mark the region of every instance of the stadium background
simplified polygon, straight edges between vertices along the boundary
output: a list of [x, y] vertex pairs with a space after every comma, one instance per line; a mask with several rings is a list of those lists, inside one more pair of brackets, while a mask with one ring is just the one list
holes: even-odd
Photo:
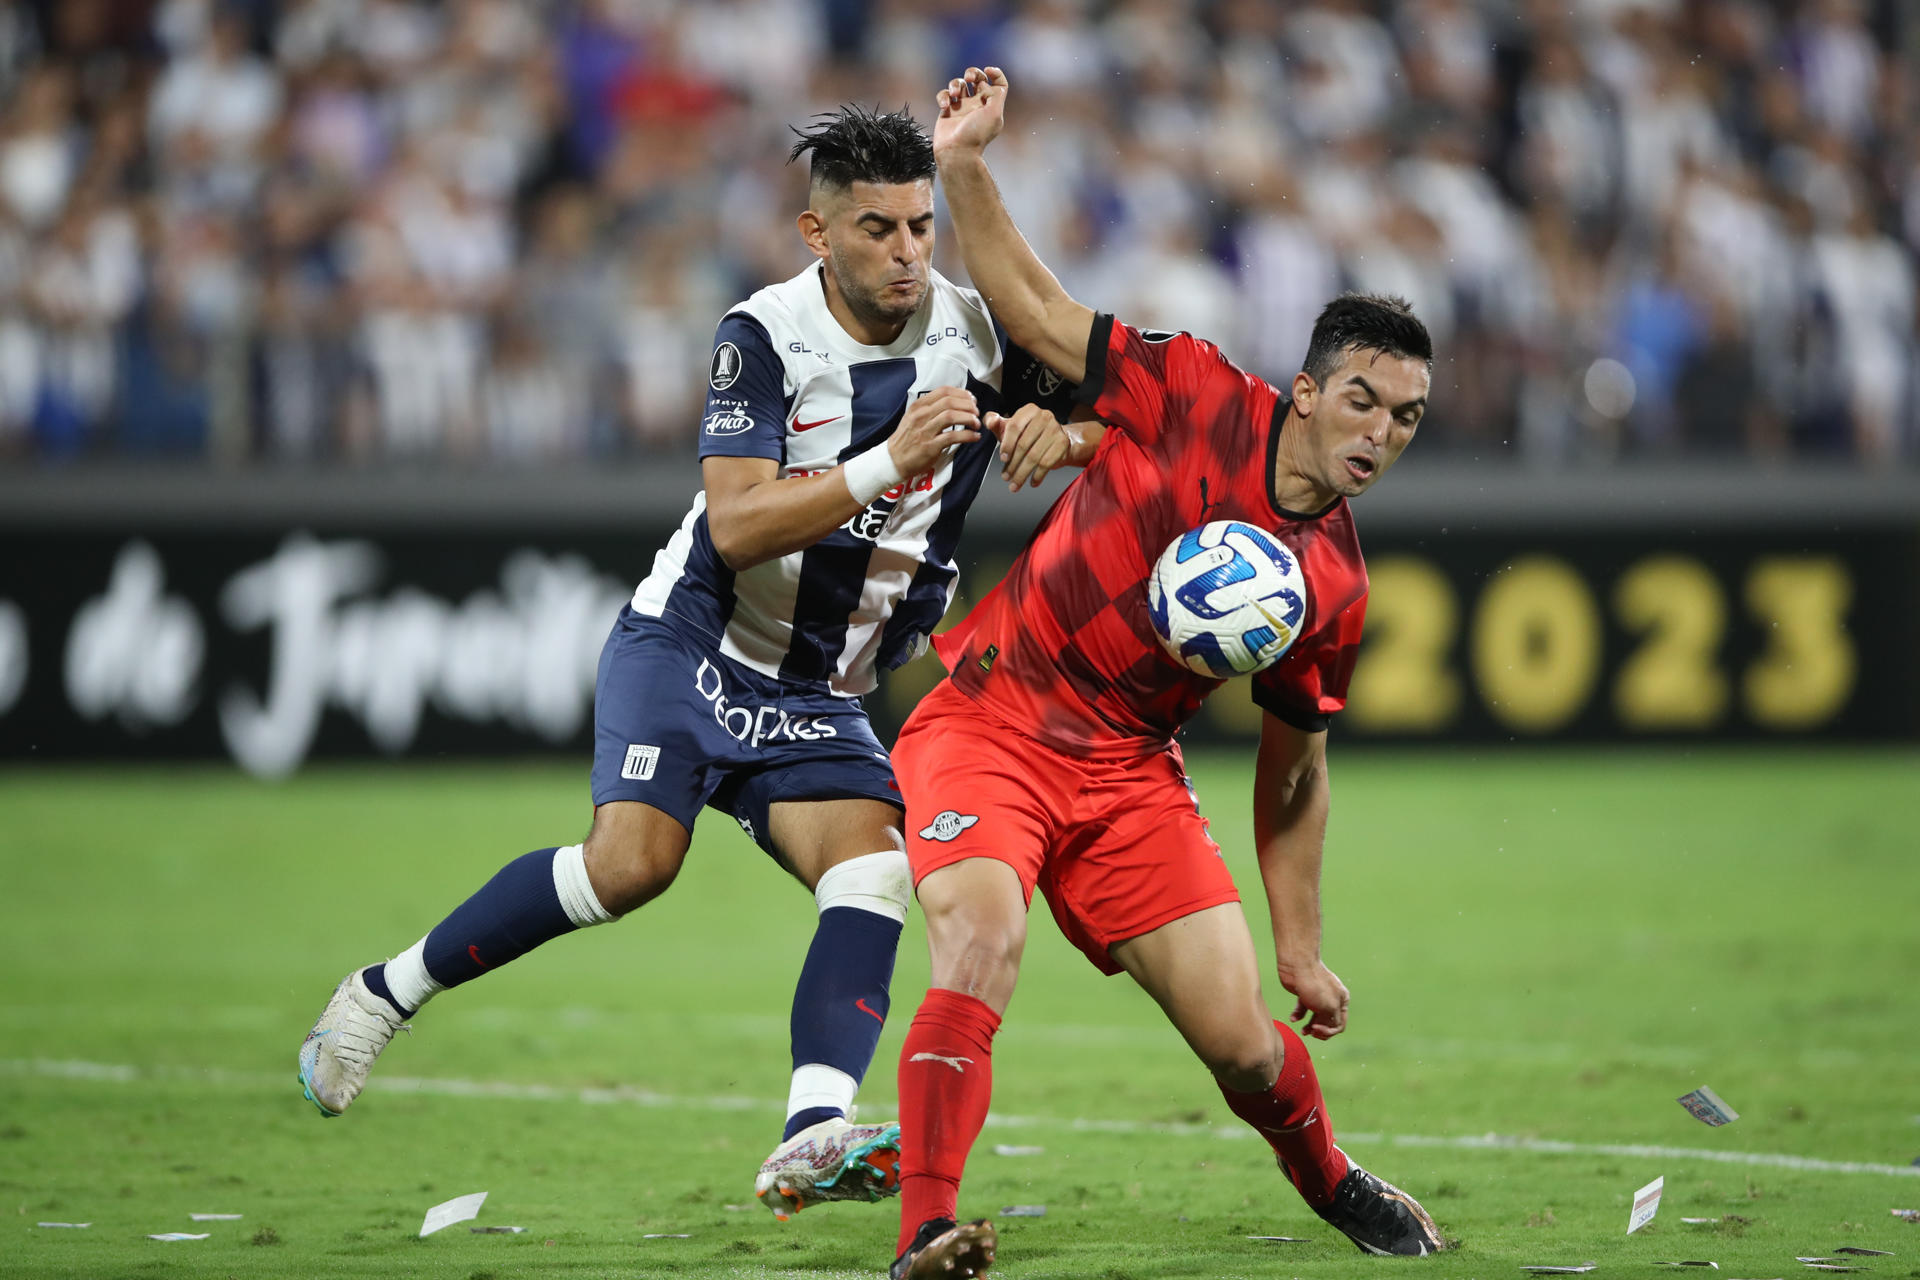
[[[947, 3], [412, 0], [80, 0], [0, 6], [0, 749], [6, 756], [233, 757], [260, 773], [283, 773], [312, 754], [579, 751], [602, 624], [698, 484], [690, 447], [712, 326], [727, 304], [805, 263], [792, 226], [805, 175], [783, 163], [789, 124], [843, 100], [924, 106], [952, 67], [1005, 62], [1021, 100], [993, 163], [1023, 228], [1076, 295], [1139, 323], [1195, 330], [1270, 378], [1289, 376], [1320, 301], [1346, 286], [1404, 293], [1436, 334], [1435, 406], [1403, 468], [1359, 509], [1376, 583], [1368, 650], [1342, 734], [1353, 738], [1912, 737], [1920, 730], [1920, 492], [1914, 261], [1920, 235], [1919, 13], [1891, 0], [1681, 0]], [[989, 496], [970, 525], [965, 597], [992, 583], [1044, 503]], [[897, 675], [874, 709], [890, 725], [936, 675], [926, 661]], [[1252, 712], [1230, 691], [1194, 732], [1244, 738]]]

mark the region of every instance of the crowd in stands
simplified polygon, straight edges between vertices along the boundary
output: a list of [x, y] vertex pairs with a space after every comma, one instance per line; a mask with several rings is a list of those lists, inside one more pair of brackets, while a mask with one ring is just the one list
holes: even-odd
[[[1423, 450], [1556, 466], [1676, 454], [1912, 459], [1920, 450], [1915, 269], [1920, 233], [1920, 5], [1902, 0], [421, 0], [0, 0], [0, 463], [164, 455], [229, 460], [532, 464], [692, 451], [713, 329], [727, 305], [810, 262], [792, 224], [806, 197], [787, 126], [845, 100], [931, 113], [933, 90], [969, 63], [1004, 65], [1014, 86], [1011, 128], [989, 157], [1027, 237], [1078, 298], [1138, 324], [1194, 330], [1270, 379], [1293, 375], [1318, 306], [1345, 287], [1404, 294], [1429, 323], [1440, 354]], [[963, 278], [949, 231], [937, 265]]]

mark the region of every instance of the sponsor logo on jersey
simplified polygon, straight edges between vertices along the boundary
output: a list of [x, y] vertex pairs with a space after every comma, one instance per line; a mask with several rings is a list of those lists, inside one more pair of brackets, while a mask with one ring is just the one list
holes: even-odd
[[1039, 367], [1035, 377], [1034, 388], [1035, 394], [1041, 397], [1053, 396], [1061, 387], [1064, 381], [1060, 375], [1045, 365]]
[[743, 433], [753, 427], [754, 421], [749, 415], [719, 411], [708, 415], [704, 424], [705, 433], [714, 436], [725, 436]]
[[828, 716], [794, 716], [782, 708], [770, 706], [750, 706], [733, 702], [725, 692], [720, 670], [703, 657], [696, 673], [696, 690], [711, 706], [716, 723], [734, 739], [757, 749], [764, 744], [780, 742], [816, 741], [840, 736]]
[[712, 359], [709, 383], [714, 390], [723, 391], [731, 387], [741, 374], [743, 363], [740, 350], [732, 341], [726, 341], [716, 347]]
[[929, 333], [925, 340], [925, 345], [929, 347], [935, 346], [948, 339], [956, 339], [969, 349], [973, 348], [973, 340], [970, 334], [955, 326], [947, 326], [941, 330], [937, 330]]
[[837, 415], [808, 422], [800, 422], [797, 415], [792, 423], [792, 430], [797, 433], [805, 432], [839, 420], [845, 415]]
[[978, 815], [961, 814], [953, 810], [946, 810], [938, 814], [929, 825], [918, 833], [921, 838], [943, 842], [949, 842], [979, 821]]
[[623, 779], [645, 781], [653, 778], [659, 755], [659, 747], [655, 745], [628, 744], [620, 774]]

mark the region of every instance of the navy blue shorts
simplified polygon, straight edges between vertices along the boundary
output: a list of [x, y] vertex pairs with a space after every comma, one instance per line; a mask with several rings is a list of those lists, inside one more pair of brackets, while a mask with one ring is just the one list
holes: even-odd
[[875, 736], [859, 702], [815, 688], [802, 688], [759, 673], [719, 654], [705, 639], [665, 620], [637, 614], [627, 605], [616, 622], [600, 658], [595, 693], [595, 742], [591, 778], [593, 804], [637, 800], [666, 812], [691, 830], [701, 808], [707, 805], [733, 816], [761, 847], [769, 851], [767, 809], [775, 801], [868, 798], [904, 807], [888, 755]]

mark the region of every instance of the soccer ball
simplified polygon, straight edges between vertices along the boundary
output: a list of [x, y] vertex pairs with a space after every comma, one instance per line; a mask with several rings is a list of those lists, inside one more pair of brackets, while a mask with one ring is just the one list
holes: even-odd
[[1155, 564], [1148, 582], [1150, 616], [1157, 636], [1171, 656], [1200, 675], [1221, 679], [1252, 674], [1279, 660], [1291, 646], [1304, 619], [1308, 590], [1297, 557], [1268, 532], [1240, 521], [1216, 521], [1187, 532], [1168, 546]]

